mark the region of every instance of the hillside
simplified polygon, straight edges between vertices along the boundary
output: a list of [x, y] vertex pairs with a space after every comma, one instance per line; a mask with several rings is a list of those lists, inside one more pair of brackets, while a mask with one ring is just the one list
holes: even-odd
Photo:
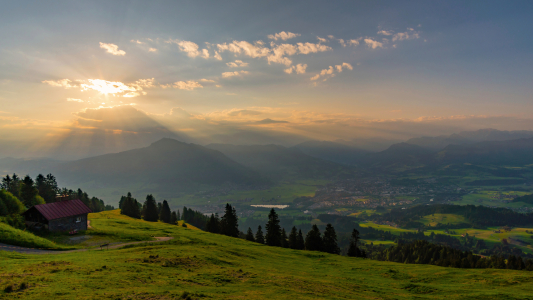
[[125, 218], [115, 219], [112, 211], [91, 215], [99, 220], [95, 224], [95, 230], [115, 228], [118, 233], [122, 227], [137, 229], [140, 235], [153, 232], [174, 236], [173, 240], [157, 244], [138, 244], [115, 250], [94, 250], [83, 252], [49, 255], [24, 255], [0, 251], [0, 267], [2, 275], [9, 274], [11, 276], [0, 276], [0, 298], [5, 299], [23, 298], [28, 299], [175, 299], [234, 299], [238, 298], [255, 299], [450, 299], [478, 298], [483, 299], [501, 298], [524, 299], [533, 293], [530, 283], [530, 273], [525, 271], [482, 269], [464, 269], [446, 268], [427, 265], [403, 264], [346, 257], [317, 252], [301, 251], [265, 246], [239, 239], [158, 223], [153, 223]]
[[322, 159], [342, 164], [351, 165], [356, 165], [361, 162], [370, 151], [363, 150], [339, 143], [327, 141], [308, 141], [291, 147], [293, 149], [297, 149], [303, 153], [313, 157]]
[[225, 144], [211, 144], [205, 147], [207, 147], [221, 152], [233, 160], [257, 172], [268, 176], [274, 180], [292, 178], [304, 179], [305, 178], [324, 178], [337, 176], [343, 173], [348, 173], [353, 172], [353, 168], [307, 155], [296, 149], [292, 149], [277, 145], [257, 145], [245, 146]]
[[152, 144], [148, 147], [112, 154], [108, 154], [66, 163], [58, 166], [54, 173], [60, 181], [72, 186], [92, 186], [100, 189], [110, 187], [123, 190], [131, 186], [139, 187], [140, 182], [146, 188], [148, 193], [156, 190], [163, 195], [171, 195], [195, 190], [202, 186], [218, 186], [226, 184], [245, 186], [263, 182], [258, 174], [230, 159], [220, 152], [197, 145], [184, 143], [173, 139], [163, 139]]

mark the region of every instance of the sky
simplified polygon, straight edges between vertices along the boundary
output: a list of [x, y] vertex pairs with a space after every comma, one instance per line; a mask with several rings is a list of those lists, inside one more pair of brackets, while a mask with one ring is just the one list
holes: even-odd
[[255, 144], [276, 143], [289, 146], [308, 140], [359, 140], [369, 139], [404, 140], [412, 137], [444, 134], [486, 128], [505, 130], [533, 130], [533, 1], [243, 1], [1, 1], [0, 22], [0, 156], [51, 156], [76, 152], [79, 157], [139, 147], [164, 136], [202, 144], [217, 143]]

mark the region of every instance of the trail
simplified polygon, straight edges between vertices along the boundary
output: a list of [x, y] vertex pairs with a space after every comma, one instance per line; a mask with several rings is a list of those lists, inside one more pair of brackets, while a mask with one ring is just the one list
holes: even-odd
[[[100, 248], [91, 248], [71, 250], [64, 251], [58, 250], [46, 250], [16, 246], [9, 245], [0, 243], [0, 250], [7, 251], [16, 252], [24, 254], [60, 254], [67, 253], [82, 252], [92, 250], [97, 251], [101, 251]], [[173, 237], [153, 237], [157, 240], [153, 241], [142, 241], [123, 243], [119, 244], [109, 245], [109, 247], [104, 247], [103, 250], [120, 248], [127, 245], [131, 245], [145, 243], [154, 243], [167, 241], [173, 239]]]

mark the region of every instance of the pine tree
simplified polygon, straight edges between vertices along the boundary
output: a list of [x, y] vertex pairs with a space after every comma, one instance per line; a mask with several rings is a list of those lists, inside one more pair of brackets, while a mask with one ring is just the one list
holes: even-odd
[[289, 246], [288, 240], [286, 232], [284, 228], [282, 228], [281, 235], [281, 247], [286, 248], [290, 247]]
[[177, 215], [177, 219], [178, 221], [181, 220], [180, 210], [178, 208]]
[[157, 204], [154, 197], [151, 194], [147, 195], [146, 200], [144, 204], [144, 220], [148, 221], [157, 222], [159, 217]]
[[161, 207], [160, 216], [160, 220], [166, 223], [171, 223], [171, 211], [167, 201], [165, 199]]
[[255, 239], [256, 242], [261, 244], [265, 244], [265, 240], [263, 234], [261, 226], [258, 226], [258, 228], [256, 232]]
[[265, 227], [266, 227], [266, 237], [265, 235], [266, 244], [270, 246], [281, 246], [281, 228], [279, 224], [279, 219], [277, 214], [273, 208], [272, 208], [270, 212], [268, 217], [268, 221]]
[[298, 234], [297, 230], [295, 226], [292, 227], [294, 228], [292, 228], [288, 238], [288, 244], [289, 248], [294, 249], [298, 249]]
[[220, 231], [220, 221], [218, 215], [219, 214], [212, 214], [206, 224], [206, 231], [208, 232], [215, 233], [219, 233]]
[[246, 240], [253, 242], [255, 242], [255, 239], [252, 231], [251, 228], [248, 228], [248, 230], [246, 236]]
[[336, 233], [334, 227], [330, 224], [328, 223], [325, 230], [323, 238], [323, 241], [324, 251], [328, 253], [335, 254], [340, 254], [340, 249], [338, 246]]
[[300, 250], [304, 250], [305, 248], [305, 243], [303, 235], [301, 229], [298, 232], [297, 243], [297, 247], [296, 249]]
[[171, 214], [170, 224], [174, 224], [173, 225], [177, 224], [177, 215], [175, 211], [174, 210]]
[[315, 251], [322, 251], [323, 249], [323, 243], [321, 235], [317, 225], [313, 225], [311, 230], [307, 233], [307, 235], [305, 239], [305, 248], [306, 250]]
[[220, 222], [221, 226], [221, 233], [228, 236], [235, 237], [239, 237], [238, 223], [238, 219], [236, 211], [228, 202], [225, 209], [225, 213]]
[[355, 229], [354, 228], [351, 237], [351, 239], [348, 250], [347, 255], [347, 256], [354, 257], [360, 257], [363, 255], [358, 247], [359, 235], [359, 231]]

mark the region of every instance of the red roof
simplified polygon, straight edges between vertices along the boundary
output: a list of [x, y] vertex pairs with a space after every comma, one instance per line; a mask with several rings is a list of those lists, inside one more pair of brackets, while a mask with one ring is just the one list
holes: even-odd
[[73, 200], [62, 201], [51, 203], [37, 205], [33, 206], [48, 220], [51, 220], [73, 216], [84, 214], [92, 212], [81, 200], [77, 199]]

